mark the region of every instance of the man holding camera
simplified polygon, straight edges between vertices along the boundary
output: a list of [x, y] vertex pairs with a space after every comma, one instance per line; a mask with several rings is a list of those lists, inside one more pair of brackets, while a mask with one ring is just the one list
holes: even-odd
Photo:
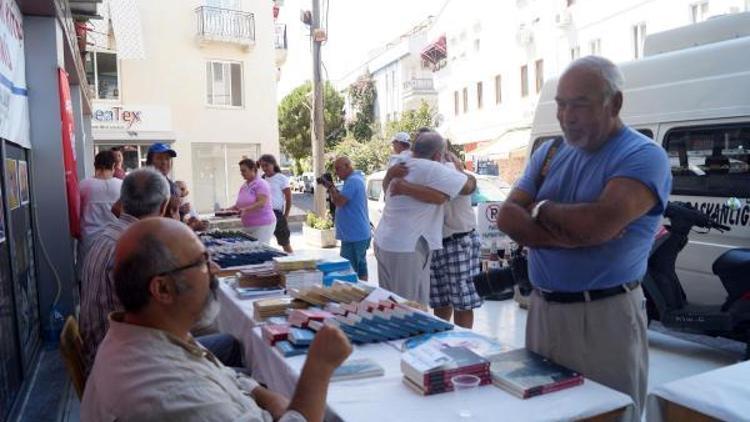
[[371, 236], [364, 176], [361, 171], [355, 171], [349, 158], [345, 157], [336, 158], [334, 165], [336, 176], [345, 182], [340, 192], [329, 177], [322, 177], [319, 182], [328, 190], [331, 201], [336, 206], [336, 215], [335, 220], [336, 236], [341, 242], [340, 255], [349, 260], [353, 268], [357, 273], [360, 280], [368, 280], [366, 253], [370, 246]]

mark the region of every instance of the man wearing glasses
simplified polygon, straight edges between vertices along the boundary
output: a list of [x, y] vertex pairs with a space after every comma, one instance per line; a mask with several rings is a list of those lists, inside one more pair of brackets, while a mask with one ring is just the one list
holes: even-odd
[[113, 313], [110, 318], [110, 329], [102, 343], [86, 387], [81, 406], [81, 420], [198, 421], [209, 420], [298, 421], [323, 420], [328, 383], [333, 372], [352, 351], [346, 336], [337, 328], [327, 326], [318, 332], [311, 346], [293, 397], [289, 400], [260, 386], [253, 379], [225, 367], [211, 352], [200, 346], [190, 334], [190, 328], [202, 319], [209, 320], [217, 314], [216, 290], [218, 283], [203, 245], [188, 227], [175, 221], [162, 218], [152, 218], [135, 223], [122, 235], [116, 250], [114, 277], [117, 294], [125, 311]]

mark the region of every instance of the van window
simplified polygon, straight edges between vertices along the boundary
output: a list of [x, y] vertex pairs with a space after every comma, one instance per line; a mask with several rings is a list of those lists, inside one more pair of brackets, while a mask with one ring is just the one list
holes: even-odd
[[535, 139], [532, 148], [532, 154], [542, 145], [546, 142], [549, 141], [557, 139], [562, 138], [561, 134], [556, 136], [546, 136], [540, 137]]
[[378, 201], [380, 197], [382, 190], [382, 186], [383, 180], [374, 179], [369, 181], [367, 189], [367, 195], [369, 200]]
[[635, 130], [640, 133], [650, 138], [650, 139], [654, 139], [653, 131], [649, 129], [640, 129], [636, 128]]
[[673, 194], [734, 197], [750, 198], [750, 122], [739, 125], [708, 126], [672, 129], [666, 134], [664, 144], [668, 154], [673, 176]]

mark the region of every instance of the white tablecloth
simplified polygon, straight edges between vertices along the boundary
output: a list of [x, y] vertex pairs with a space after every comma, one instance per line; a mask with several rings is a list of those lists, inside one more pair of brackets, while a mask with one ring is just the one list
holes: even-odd
[[658, 386], [652, 390], [647, 399], [647, 421], [663, 421], [666, 404], [664, 399], [714, 418], [729, 421], [750, 421], [750, 361], [736, 364]]
[[[379, 377], [335, 382], [330, 385], [327, 402], [329, 409], [326, 420], [365, 421], [459, 421], [457, 412], [460, 404], [471, 409], [474, 415], [472, 421], [521, 420], [570, 420], [591, 417], [622, 408], [632, 412], [632, 402], [630, 397], [587, 379], [582, 386], [524, 400], [515, 397], [491, 385], [478, 388], [460, 400], [453, 392], [424, 397], [414, 392], [403, 384], [401, 379], [399, 342], [391, 342], [356, 346], [352, 358], [371, 357], [385, 369], [385, 376]], [[292, 395], [306, 356], [286, 358], [263, 341], [259, 327], [252, 328], [255, 324], [252, 320], [252, 301], [241, 301], [227, 286], [222, 286], [221, 300], [222, 310], [219, 316], [219, 328], [240, 339], [244, 344], [254, 377], [271, 389], [288, 396]]]

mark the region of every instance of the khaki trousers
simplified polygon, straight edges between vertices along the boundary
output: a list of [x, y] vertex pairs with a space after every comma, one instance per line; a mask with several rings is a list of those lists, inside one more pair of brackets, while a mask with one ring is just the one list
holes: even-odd
[[380, 287], [391, 291], [407, 299], [409, 299], [429, 307], [430, 276], [431, 252], [429, 246], [424, 238], [420, 238], [414, 252], [393, 252], [380, 249], [376, 243], [374, 247], [375, 254], [378, 264], [378, 279]]
[[526, 348], [581, 373], [586, 377], [630, 396], [635, 404], [635, 412], [629, 416], [631, 420], [638, 421], [644, 408], [647, 390], [648, 360], [647, 321], [643, 290], [639, 287], [629, 292], [590, 302], [568, 303], [547, 302], [536, 290], [532, 292], [528, 315], [526, 335]]

